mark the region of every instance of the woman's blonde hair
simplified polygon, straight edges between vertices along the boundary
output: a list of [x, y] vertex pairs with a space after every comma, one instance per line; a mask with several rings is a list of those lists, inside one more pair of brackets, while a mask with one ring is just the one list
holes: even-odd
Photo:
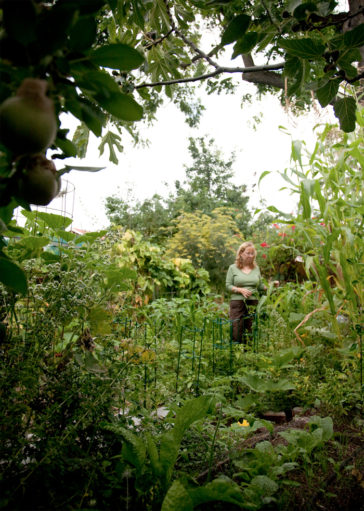
[[255, 247], [253, 243], [249, 241], [248, 241], [241, 244], [237, 251], [235, 263], [240, 270], [243, 266], [241, 256], [247, 248], [252, 248], [254, 251], [254, 258], [252, 264], [253, 268], [257, 266], [256, 263], [255, 259], [257, 254]]

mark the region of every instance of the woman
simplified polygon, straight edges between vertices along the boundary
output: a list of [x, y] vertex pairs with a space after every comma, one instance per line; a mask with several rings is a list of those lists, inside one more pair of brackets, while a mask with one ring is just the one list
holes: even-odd
[[251, 331], [253, 322], [252, 313], [258, 302], [260, 292], [264, 291], [266, 288], [262, 282], [259, 268], [256, 263], [256, 251], [252, 242], [244, 242], [238, 249], [235, 263], [229, 266], [226, 278], [226, 288], [231, 294], [230, 308], [229, 315], [232, 322], [232, 335], [233, 341], [246, 344], [246, 336]]

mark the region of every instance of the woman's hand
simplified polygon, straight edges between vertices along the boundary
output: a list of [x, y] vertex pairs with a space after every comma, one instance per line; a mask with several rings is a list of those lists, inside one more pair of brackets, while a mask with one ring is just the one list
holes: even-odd
[[249, 289], [236, 287], [235, 286], [234, 290], [237, 294], [238, 293], [242, 294], [245, 298], [249, 298], [252, 294], [252, 291], [248, 290]]

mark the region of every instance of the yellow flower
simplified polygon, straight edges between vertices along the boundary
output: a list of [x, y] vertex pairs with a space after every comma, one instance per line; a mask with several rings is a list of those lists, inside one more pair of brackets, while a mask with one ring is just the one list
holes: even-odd
[[250, 425], [248, 421], [244, 419], [242, 422], [238, 421], [238, 425], [242, 427], [249, 427]]

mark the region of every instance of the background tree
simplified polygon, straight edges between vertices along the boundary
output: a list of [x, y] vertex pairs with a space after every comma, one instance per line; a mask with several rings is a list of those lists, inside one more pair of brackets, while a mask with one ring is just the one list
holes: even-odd
[[236, 250], [242, 240], [242, 236], [235, 221], [233, 220], [231, 212], [228, 208], [217, 208], [209, 215], [197, 210], [193, 212], [185, 212], [175, 220], [174, 232], [172, 236], [167, 242], [167, 256], [187, 258], [191, 260], [194, 266], [202, 267], [209, 272], [211, 283], [221, 292], [223, 292], [227, 268], [233, 262]]
[[196, 139], [189, 137], [189, 150], [192, 160], [192, 164], [186, 167], [186, 179], [182, 185], [179, 181], [175, 181], [176, 192], [174, 208], [181, 211], [192, 212], [198, 210], [208, 214], [218, 208], [230, 208], [231, 214], [237, 224], [240, 231], [245, 235], [248, 231], [248, 225], [251, 218], [251, 214], [247, 207], [249, 199], [246, 195], [246, 185], [236, 185], [231, 182], [234, 175], [233, 166], [235, 159], [235, 154], [231, 155], [228, 159], [224, 158], [220, 150], [215, 147], [215, 142], [213, 138], [207, 139], [200, 137]]
[[138, 230], [146, 236], [162, 241], [165, 237], [170, 235], [174, 219], [180, 216], [182, 212], [191, 213], [198, 211], [211, 216], [213, 211], [219, 208], [225, 208], [226, 214], [229, 213], [236, 224], [239, 231], [245, 236], [250, 232], [249, 223], [252, 215], [248, 209], [248, 196], [244, 195], [246, 189], [246, 185], [235, 185], [232, 181], [233, 175], [234, 153], [227, 160], [220, 150], [215, 147], [215, 141], [211, 138], [207, 140], [201, 137], [196, 139], [190, 138], [188, 148], [192, 161], [191, 165], [186, 166], [186, 179], [182, 184], [179, 180], [175, 182], [175, 191], [170, 193], [166, 199], [155, 193], [152, 198], [141, 201], [136, 200], [126, 201], [114, 196], [107, 198], [105, 203], [107, 216], [112, 223]]
[[166, 230], [169, 226], [173, 218], [173, 210], [170, 209], [168, 200], [155, 193], [151, 198], [145, 199], [144, 201], [134, 200], [124, 200], [115, 196], [107, 197], [105, 202], [106, 212], [108, 218], [112, 224], [122, 226], [125, 228], [138, 231], [151, 240], [162, 242], [166, 235]]

